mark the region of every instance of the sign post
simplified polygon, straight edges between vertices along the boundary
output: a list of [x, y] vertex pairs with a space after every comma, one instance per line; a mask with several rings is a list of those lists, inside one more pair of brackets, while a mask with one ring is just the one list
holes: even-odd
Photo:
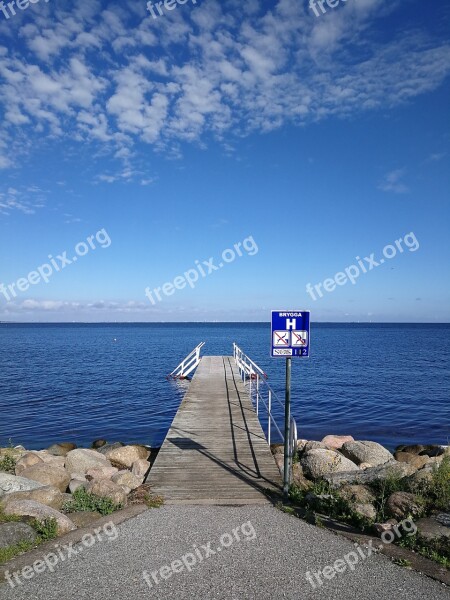
[[291, 379], [292, 357], [309, 357], [310, 323], [310, 311], [296, 310], [298, 311], [272, 311], [271, 326], [271, 356], [275, 358], [286, 358], [286, 364], [285, 420], [284, 437], [284, 470], [283, 493], [286, 498], [289, 492], [291, 464], [290, 437], [291, 415], [290, 417], [291, 389]]

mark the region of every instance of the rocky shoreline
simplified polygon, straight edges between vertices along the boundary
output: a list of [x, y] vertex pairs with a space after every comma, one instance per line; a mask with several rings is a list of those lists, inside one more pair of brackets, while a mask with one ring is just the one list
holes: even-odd
[[[414, 533], [401, 541], [412, 550], [439, 562], [445, 567], [450, 568], [450, 446], [436, 445], [399, 445], [393, 454], [381, 445], [372, 441], [355, 441], [353, 437], [328, 435], [320, 441], [299, 440], [297, 454], [293, 462], [292, 473], [291, 504], [303, 510], [302, 515], [310, 517], [314, 523], [321, 515], [343, 521], [362, 531], [372, 533], [381, 537], [387, 532], [398, 529], [406, 519], [414, 523]], [[281, 473], [283, 473], [283, 445], [272, 445], [271, 449]]]
[[37, 539], [36, 530], [30, 524], [43, 523], [58, 537], [78, 528], [90, 525], [103, 516], [132, 504], [145, 503], [152, 496], [144, 482], [157, 451], [142, 445], [126, 445], [120, 442], [109, 444], [104, 440], [96, 440], [90, 448], [79, 448], [71, 442], [56, 443], [44, 450], [27, 450], [22, 446], [0, 448], [0, 552], [9, 548], [14, 555], [14, 548], [20, 549], [24, 542], [31, 543]]

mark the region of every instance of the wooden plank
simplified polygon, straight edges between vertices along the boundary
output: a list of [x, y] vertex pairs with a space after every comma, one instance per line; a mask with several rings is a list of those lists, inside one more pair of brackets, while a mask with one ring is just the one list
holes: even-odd
[[280, 492], [281, 488], [281, 478], [255, 411], [232, 357], [218, 356], [204, 356], [174, 419], [155, 462], [147, 478], [153, 493], [163, 496], [166, 503], [199, 504], [261, 503], [267, 501], [264, 493], [268, 490]]

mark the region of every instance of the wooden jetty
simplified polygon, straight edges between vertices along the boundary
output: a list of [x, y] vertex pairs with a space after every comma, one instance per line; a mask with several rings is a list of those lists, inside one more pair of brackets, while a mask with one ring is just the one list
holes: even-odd
[[147, 479], [153, 493], [162, 496], [166, 504], [256, 504], [268, 502], [266, 490], [281, 492], [282, 487], [281, 476], [272, 455], [256, 413], [233, 358], [229, 356], [203, 356]]

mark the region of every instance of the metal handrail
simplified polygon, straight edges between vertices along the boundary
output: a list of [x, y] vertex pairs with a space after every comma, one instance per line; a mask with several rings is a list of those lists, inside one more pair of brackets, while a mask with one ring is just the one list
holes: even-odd
[[[268, 426], [267, 439], [269, 446], [271, 443], [271, 424], [273, 424], [284, 444], [284, 435], [278, 426], [272, 411], [272, 405], [273, 401], [277, 402], [284, 412], [284, 405], [270, 385], [267, 381], [268, 377], [266, 373], [240, 349], [236, 343], [233, 343], [233, 355], [240, 372], [242, 378], [244, 382], [248, 379], [250, 396], [253, 402], [253, 394], [255, 397], [255, 404], [256, 412], [259, 418], [259, 408], [260, 402], [264, 405], [268, 416]], [[291, 460], [295, 453], [297, 448], [297, 428], [295, 419], [291, 416], [290, 425], [290, 429], [289, 452]], [[264, 389], [267, 393], [267, 403], [263, 395]], [[256, 380], [255, 384], [251, 383]]]
[[167, 379], [186, 379], [191, 372], [197, 367], [200, 361], [200, 353], [201, 349], [205, 344], [205, 342], [201, 342], [192, 352], [188, 354], [185, 358], [167, 377]]

